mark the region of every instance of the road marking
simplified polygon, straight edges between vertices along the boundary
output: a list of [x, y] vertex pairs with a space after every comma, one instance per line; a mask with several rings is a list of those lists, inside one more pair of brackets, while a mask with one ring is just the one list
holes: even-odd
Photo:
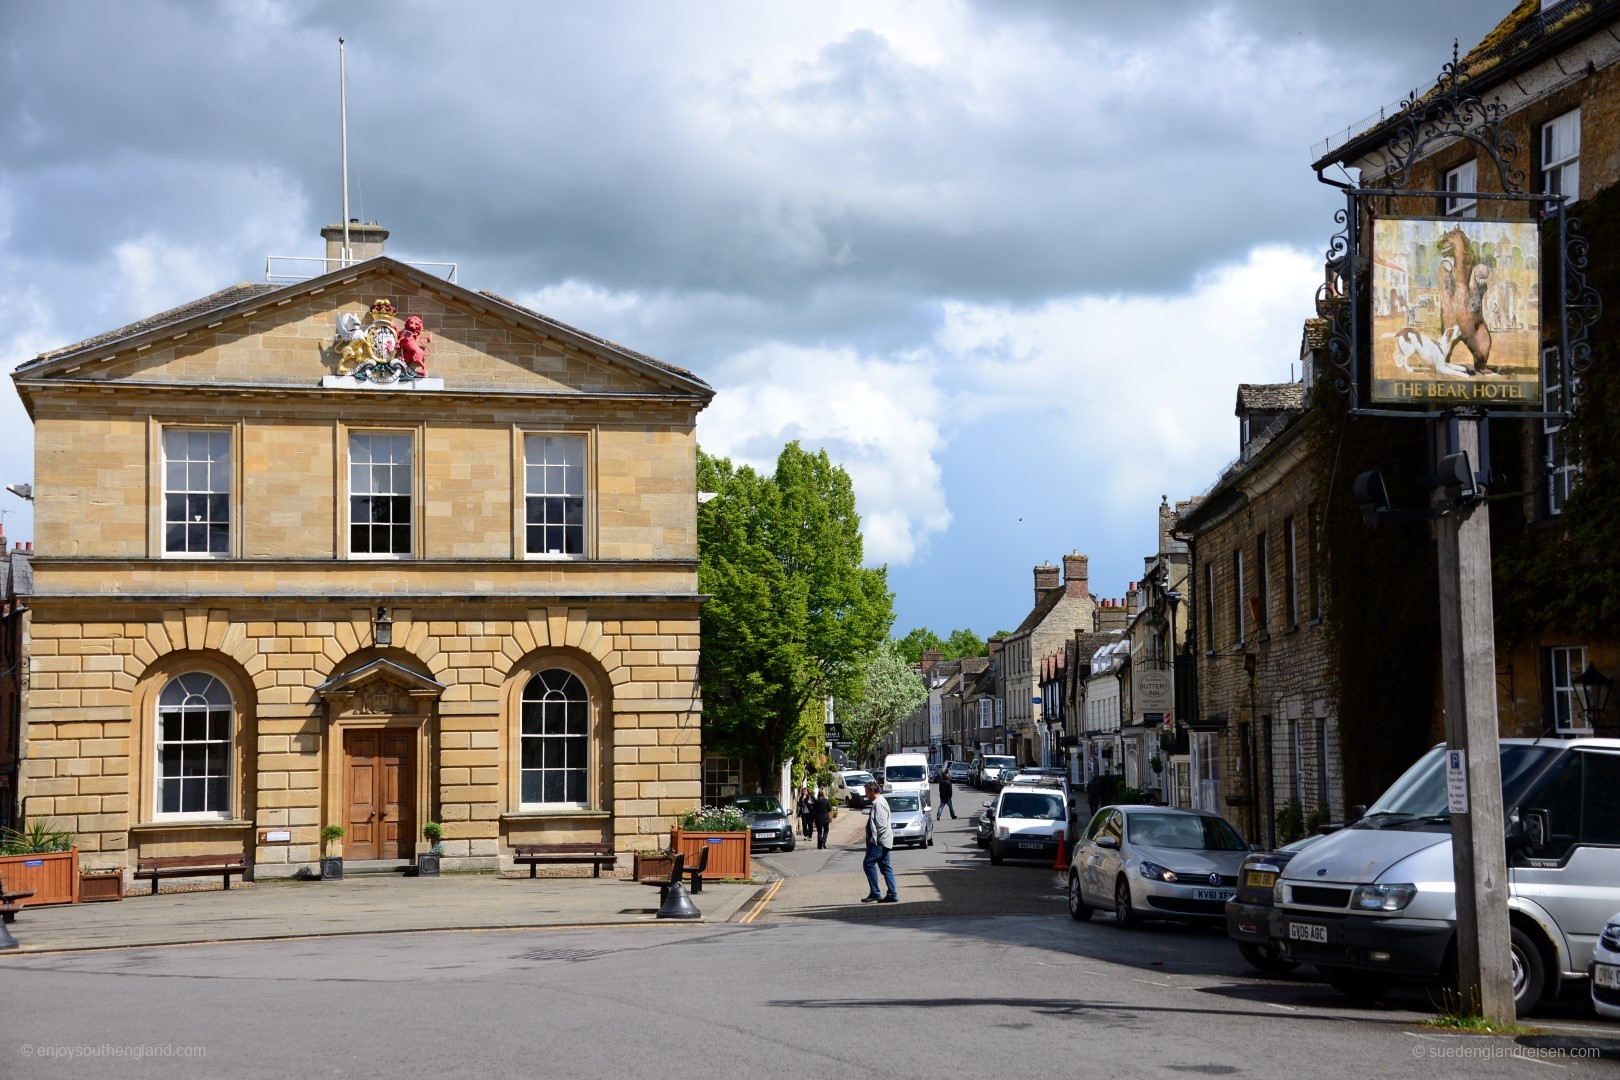
[[771, 886], [746, 916], [738, 921], [742, 924], [749, 924], [753, 922], [784, 883], [785, 879], [779, 878]]

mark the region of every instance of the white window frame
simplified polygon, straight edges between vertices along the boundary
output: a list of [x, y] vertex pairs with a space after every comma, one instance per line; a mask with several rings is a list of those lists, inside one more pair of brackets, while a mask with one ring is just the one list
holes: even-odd
[[1478, 191], [1478, 160], [1471, 160], [1445, 172], [1444, 189], [1448, 192], [1466, 193], [1459, 197], [1447, 196], [1445, 200], [1445, 216], [1458, 218], [1476, 218], [1478, 213], [1478, 201], [1470, 194]]
[[[232, 430], [228, 428], [164, 424], [159, 433], [162, 477], [161, 496], [160, 549], [164, 558], [195, 559], [230, 559], [235, 537], [233, 503], [236, 457]], [[191, 446], [186, 446], [186, 456], [178, 460], [171, 457], [171, 436], [183, 437], [189, 445], [195, 436], [204, 436], [208, 456], [201, 458], [191, 457]], [[214, 526], [223, 524], [225, 531], [224, 550], [212, 551], [211, 537]], [[189, 548], [189, 533], [198, 526], [204, 530], [205, 547], [200, 550]], [[186, 501], [185, 514], [176, 520], [171, 514], [170, 500], [177, 497]], [[170, 546], [169, 531], [181, 527], [186, 545], [178, 549]], [[185, 476], [184, 486], [177, 489], [173, 484], [177, 467]], [[201, 519], [193, 514], [198, 499], [206, 500]], [[223, 441], [223, 457], [214, 456], [213, 451], [218, 441]], [[220, 499], [223, 503], [223, 519], [216, 516]], [[200, 471], [202, 486], [192, 484]]]
[[987, 698], [982, 698], [977, 701], [978, 713], [978, 729], [990, 729], [994, 727], [992, 702]]
[[1586, 669], [1587, 651], [1584, 646], [1555, 646], [1547, 649], [1547, 677], [1549, 682], [1554, 728], [1558, 734], [1592, 734], [1593, 729], [1587, 721], [1573, 681]]
[[[1547, 482], [1545, 509], [1549, 517], [1562, 515], [1565, 503], [1578, 482], [1582, 471], [1580, 462], [1571, 458], [1568, 447], [1565, 422], [1557, 417], [1542, 420], [1544, 457]], [[1557, 348], [1547, 348], [1542, 353], [1544, 408], [1546, 412], [1557, 412], [1562, 407], [1563, 389], [1562, 372]], [[1572, 398], [1571, 409], [1576, 404]]]
[[1578, 201], [1580, 184], [1581, 122], [1580, 109], [1576, 108], [1543, 124], [1540, 130], [1540, 150], [1544, 193], [1563, 195], [1566, 205]]
[[[419, 464], [417, 432], [406, 429], [365, 429], [351, 428], [346, 431], [345, 457], [346, 479], [346, 507], [344, 527], [345, 547], [348, 558], [359, 560], [396, 560], [413, 558], [420, 547], [416, 517], [420, 501], [417, 495], [417, 471]], [[409, 531], [409, 544], [407, 551], [355, 551], [354, 529], [359, 523], [354, 520], [355, 499], [377, 497], [407, 499], [406, 527]], [[391, 452], [387, 462], [378, 462], [372, 456], [373, 444], [367, 443], [367, 491], [357, 493], [355, 482], [357, 464], [354, 452], [357, 438], [373, 439], [378, 437], [404, 440], [409, 454], [408, 460], [402, 464], [394, 460]], [[374, 466], [385, 464], [390, 470], [390, 490], [382, 492], [370, 490]], [[396, 490], [400, 471], [404, 475], [408, 490], [403, 493]], [[372, 520], [364, 525], [374, 529], [378, 523]], [[397, 527], [401, 522], [389, 522], [390, 527]]]
[[[591, 539], [590, 519], [591, 505], [591, 441], [586, 431], [526, 431], [522, 433], [521, 462], [523, 481], [523, 496], [520, 508], [520, 549], [527, 559], [564, 560], [589, 558]], [[552, 527], [544, 519], [552, 508], [546, 500], [578, 500], [578, 523], [560, 525], [563, 530], [577, 530], [578, 551], [559, 550], [530, 550], [530, 529]], [[547, 449], [545, 440], [566, 440], [577, 447], [578, 463], [552, 463], [542, 455], [538, 462], [531, 457], [531, 447]], [[531, 500], [541, 500], [542, 522], [530, 521]], [[552, 479], [563, 481], [563, 491], [550, 491]], [[543, 481], [537, 491], [531, 484], [537, 479]], [[576, 470], [576, 474], [569, 478], [567, 470]], [[569, 490], [577, 485], [577, 492]], [[568, 507], [561, 508], [566, 515]]]
[[[585, 809], [590, 807], [593, 748], [593, 708], [589, 689], [578, 675], [563, 666], [543, 668], [527, 678], [519, 698], [519, 727], [518, 794], [520, 810], [567, 809]], [[544, 797], [545, 777], [550, 772], [580, 773], [581, 798], [548, 800]], [[545, 764], [547, 740], [563, 740], [564, 764], [550, 767]], [[559, 704], [563, 706], [563, 731], [547, 731], [548, 707]], [[540, 799], [525, 799], [525, 776], [537, 772], [540, 777]], [[568, 765], [566, 751], [574, 739], [583, 746], [583, 765]], [[583, 731], [570, 731], [567, 713], [577, 704], [584, 718]], [[532, 738], [539, 746], [541, 765], [531, 768], [527, 763], [527, 749]], [[533, 733], [528, 731], [531, 705], [540, 705], [541, 730]], [[581, 697], [557, 696], [576, 686]], [[530, 697], [538, 683], [542, 692]]]
[[[232, 818], [234, 770], [235, 704], [229, 689], [222, 680], [206, 671], [187, 671], [168, 679], [157, 696], [152, 741], [153, 820], [228, 820]], [[180, 797], [181, 809], [164, 811], [165, 770], [164, 751], [168, 745], [180, 746], [183, 763], [188, 756], [184, 748], [198, 748], [206, 761], [210, 747], [221, 747], [224, 757], [223, 774], [207, 768], [198, 776], [187, 776], [184, 769], [174, 778], [177, 783], [189, 779], [203, 781], [205, 793], [203, 809], [185, 809], [183, 786]], [[202, 738], [185, 738], [185, 713], [199, 708], [191, 703], [199, 697], [202, 701], [204, 731]], [[208, 808], [207, 785], [213, 779], [224, 780], [223, 806]], [[165, 739], [165, 712], [181, 712], [179, 739]], [[223, 713], [224, 732], [222, 737], [215, 739], [207, 729]], [[209, 699], [216, 688], [224, 702]]]
[[1285, 547], [1285, 606], [1287, 610], [1287, 624], [1290, 629], [1299, 625], [1299, 592], [1296, 525], [1294, 517], [1287, 517], [1283, 524], [1283, 539]]

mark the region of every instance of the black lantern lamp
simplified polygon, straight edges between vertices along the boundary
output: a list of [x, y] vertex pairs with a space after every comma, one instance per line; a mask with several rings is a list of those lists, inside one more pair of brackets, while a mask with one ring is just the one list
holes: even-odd
[[392, 638], [393, 622], [386, 607], [377, 607], [374, 623], [374, 645], [379, 646], [392, 646]]
[[1614, 680], [1604, 675], [1588, 662], [1584, 672], [1573, 681], [1580, 698], [1587, 723], [1595, 732], [1606, 708]]

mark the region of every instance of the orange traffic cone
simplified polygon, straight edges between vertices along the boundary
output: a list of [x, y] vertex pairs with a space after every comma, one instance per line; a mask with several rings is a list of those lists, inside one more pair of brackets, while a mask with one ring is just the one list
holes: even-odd
[[1057, 855], [1055, 860], [1054, 869], [1059, 872], [1066, 872], [1070, 867], [1067, 855], [1067, 843], [1065, 834], [1059, 833], [1058, 838], [1059, 842]]

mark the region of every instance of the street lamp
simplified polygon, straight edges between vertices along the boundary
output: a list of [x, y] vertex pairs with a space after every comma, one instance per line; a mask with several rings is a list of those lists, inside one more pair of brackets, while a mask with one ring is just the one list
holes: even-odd
[[1579, 694], [1587, 724], [1595, 732], [1606, 707], [1613, 684], [1613, 679], [1604, 675], [1589, 662], [1583, 673], [1573, 681]]

